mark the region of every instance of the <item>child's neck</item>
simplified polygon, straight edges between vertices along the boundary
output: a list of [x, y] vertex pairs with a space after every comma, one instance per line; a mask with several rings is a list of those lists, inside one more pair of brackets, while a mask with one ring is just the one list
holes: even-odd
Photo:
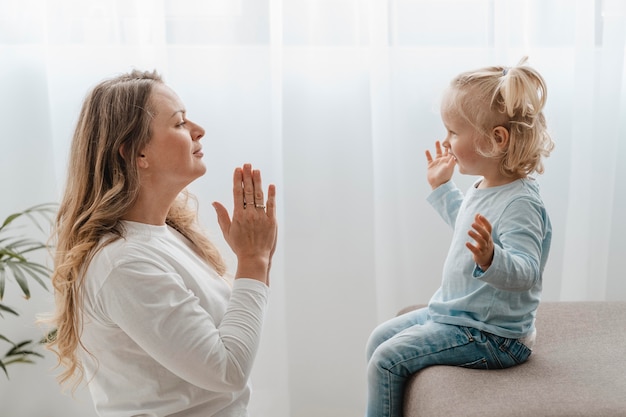
[[519, 179], [524, 178], [519, 176], [515, 177], [507, 177], [499, 176], [501, 177], [491, 178], [484, 177], [478, 184], [476, 188], [481, 189], [490, 188], [505, 185], [515, 181]]

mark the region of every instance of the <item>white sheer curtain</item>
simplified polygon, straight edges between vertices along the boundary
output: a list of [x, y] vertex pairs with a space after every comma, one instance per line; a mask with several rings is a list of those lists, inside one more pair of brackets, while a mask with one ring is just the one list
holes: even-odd
[[[263, 170], [265, 182], [276, 182], [279, 192], [280, 242], [273, 269], [271, 306], [253, 378], [252, 417], [362, 416], [365, 402], [364, 344], [371, 329], [407, 304], [426, 302], [436, 289], [451, 233], [427, 205], [424, 152], [443, 134], [436, 101], [450, 79], [460, 71], [491, 64], [515, 64], [524, 54], [546, 76], [549, 92], [547, 118], [557, 146], [539, 180], [555, 227], [552, 253], [544, 278], [544, 300], [626, 300], [626, 219], [626, 170], [618, 161], [626, 159], [625, 2], [617, 0], [105, 0], [0, 0], [0, 217], [33, 204], [59, 199], [71, 133], [84, 93], [100, 79], [134, 68], [158, 69], [186, 103], [190, 116], [206, 128], [205, 150], [208, 173], [190, 187], [200, 197], [202, 220], [222, 245], [210, 201], [230, 202], [230, 180], [233, 167], [249, 161]], [[79, 392], [76, 400], [60, 395], [49, 368], [55, 361], [50, 355], [38, 365], [10, 367], [10, 382], [0, 375], [0, 400], [3, 415], [63, 417], [94, 415], [86, 390]], [[5, 302], [21, 310], [22, 319], [2, 318], [2, 332], [17, 339], [34, 337], [33, 315], [51, 308], [51, 295], [42, 291], [27, 302], [20, 300], [9, 282]], [[474, 179], [457, 176], [454, 181], [467, 187]]]

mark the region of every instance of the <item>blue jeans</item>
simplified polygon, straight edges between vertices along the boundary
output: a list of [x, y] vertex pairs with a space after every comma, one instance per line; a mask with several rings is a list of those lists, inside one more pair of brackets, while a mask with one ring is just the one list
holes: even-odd
[[372, 333], [367, 344], [368, 376], [368, 392], [367, 417], [398, 417], [403, 415], [403, 401], [405, 385], [410, 376], [423, 368], [434, 365], [448, 365], [479, 369], [500, 369], [510, 367], [525, 362], [531, 354], [530, 349], [517, 340], [500, 337], [474, 328], [436, 323], [431, 320], [427, 307], [401, 315], [379, 325]]

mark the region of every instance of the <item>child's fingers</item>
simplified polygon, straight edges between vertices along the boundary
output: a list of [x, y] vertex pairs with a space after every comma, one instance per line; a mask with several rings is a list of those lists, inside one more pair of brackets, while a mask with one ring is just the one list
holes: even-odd
[[439, 158], [441, 158], [443, 153], [442, 150], [441, 142], [440, 141], [436, 141], [435, 144], [436, 157]]
[[480, 224], [489, 234], [491, 233], [492, 229], [491, 223], [482, 215], [479, 213], [480, 214], [476, 214], [475, 219], [476, 223]]
[[466, 246], [472, 253], [475, 257], [477, 257], [481, 255], [480, 250], [470, 242], [466, 242]]

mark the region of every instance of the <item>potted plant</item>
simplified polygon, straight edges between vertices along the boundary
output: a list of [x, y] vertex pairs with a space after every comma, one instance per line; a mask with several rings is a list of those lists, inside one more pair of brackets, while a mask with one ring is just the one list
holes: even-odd
[[[20, 289], [25, 299], [29, 299], [31, 294], [29, 281], [34, 281], [47, 290], [48, 288], [45, 281], [50, 276], [51, 270], [44, 263], [33, 261], [32, 256], [39, 252], [48, 249], [48, 230], [43, 225], [49, 226], [56, 210], [56, 204], [48, 203], [34, 206], [19, 212], [9, 215], [0, 226], [0, 319], [5, 319], [8, 314], [18, 316], [18, 312], [13, 308], [3, 303], [6, 283], [13, 280]], [[14, 342], [4, 335], [0, 333], [0, 367], [8, 377], [7, 366], [16, 363], [33, 363], [34, 357], [43, 357], [36, 350], [36, 343], [32, 340]], [[44, 237], [38, 239], [29, 236], [37, 229]], [[25, 233], [24, 228], [29, 229]]]

